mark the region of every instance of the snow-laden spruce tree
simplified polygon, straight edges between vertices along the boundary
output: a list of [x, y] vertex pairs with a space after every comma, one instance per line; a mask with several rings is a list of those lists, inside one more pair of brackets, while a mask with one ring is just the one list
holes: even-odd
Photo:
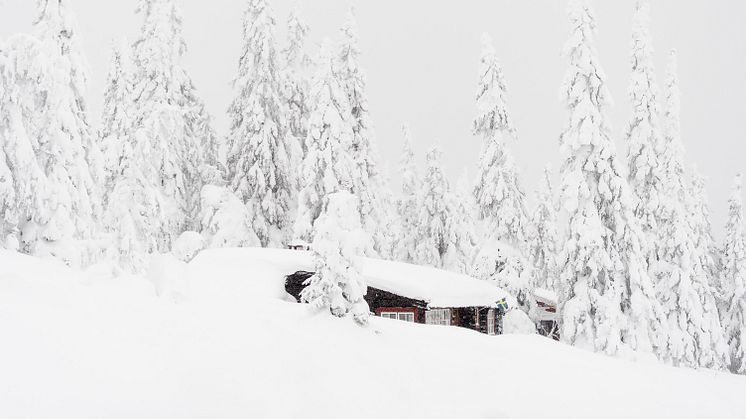
[[341, 30], [341, 38], [337, 60], [335, 64], [339, 79], [346, 93], [350, 107], [353, 136], [351, 152], [357, 166], [353, 179], [353, 191], [360, 199], [361, 219], [366, 230], [372, 236], [375, 254], [382, 257], [390, 257], [390, 249], [392, 240], [386, 228], [382, 228], [385, 216], [385, 206], [381, 200], [384, 195], [384, 180], [377, 165], [378, 155], [375, 145], [373, 126], [369, 112], [366, 78], [361, 66], [357, 23], [351, 9]]
[[294, 190], [291, 160], [293, 155], [292, 148], [293, 136], [287, 125], [288, 107], [284, 100], [278, 64], [278, 58], [275, 37], [275, 22], [267, 0], [251, 0], [245, 13], [243, 33], [244, 43], [237, 76], [234, 82], [236, 96], [229, 110], [231, 125], [228, 137], [228, 179], [235, 192], [245, 203], [252, 218], [252, 227], [260, 238], [262, 246], [280, 246], [286, 239], [287, 218]]
[[215, 180], [216, 142], [210, 119], [189, 77], [179, 63], [186, 47], [182, 34], [182, 21], [174, 0], [141, 0], [138, 9], [144, 20], [139, 36], [132, 49], [132, 129], [122, 140], [125, 144], [119, 146], [113, 145], [110, 149], [121, 150], [122, 154], [109, 159], [118, 162], [107, 204], [106, 220], [113, 242], [110, 248], [120, 265], [126, 269], [137, 271], [145, 269], [144, 263], [149, 252], [168, 252], [172, 241], [184, 231], [195, 229], [198, 224], [200, 193], [203, 184]]
[[314, 255], [315, 274], [305, 282], [306, 286], [301, 293], [301, 300], [309, 303], [316, 309], [329, 309], [334, 316], [342, 317], [350, 313], [358, 324], [365, 325], [368, 321], [370, 311], [364, 297], [367, 292], [367, 287], [361, 272], [360, 258], [369, 246], [367, 233], [363, 230], [358, 209], [358, 199], [349, 192], [342, 191], [326, 195], [322, 213], [315, 224], [316, 233], [311, 247]]
[[724, 291], [727, 302], [726, 310], [723, 314], [723, 321], [730, 350], [730, 370], [735, 373], [746, 374], [746, 234], [742, 196], [742, 183], [740, 174], [734, 182], [733, 191], [729, 200], [729, 214], [726, 226], [726, 235], [723, 246], [722, 255], [722, 262], [723, 266], [721, 276], [724, 283]]
[[294, 228], [294, 238], [309, 242], [313, 240], [315, 222], [321, 214], [325, 197], [330, 194], [341, 191], [353, 192], [355, 173], [358, 167], [351, 153], [354, 134], [352, 128], [353, 123], [347, 95], [334, 70], [334, 60], [332, 46], [328, 39], [322, 43], [318, 60], [317, 72], [314, 77], [310, 97], [310, 110], [308, 136], [305, 141], [307, 150], [302, 169], [303, 185], [298, 197], [298, 213]]
[[[286, 123], [288, 131], [288, 145], [287, 149], [290, 161], [290, 167], [296, 168], [301, 166], [305, 155], [305, 140], [307, 136], [307, 130], [309, 111], [310, 67], [312, 63], [304, 48], [309, 29], [308, 25], [304, 22], [298, 5], [296, 4], [291, 11], [287, 23], [288, 42], [281, 53], [283, 61], [282, 82], [284, 98], [287, 105]], [[300, 189], [301, 173], [296, 170], [291, 170], [290, 174], [293, 179], [294, 191]]]
[[132, 123], [131, 116], [133, 111], [131, 107], [132, 103], [129, 58], [129, 50], [123, 50], [118, 46], [113, 46], [109, 70], [106, 81], [99, 139], [104, 159], [104, 178], [103, 182], [104, 198], [104, 205], [107, 201], [109, 193], [113, 190], [115, 180], [118, 176], [119, 160], [129, 151], [122, 149], [130, 144], [126, 139], [132, 130]]
[[661, 149], [661, 134], [658, 104], [659, 89], [656, 80], [653, 59], [654, 50], [650, 33], [650, 5], [648, 0], [638, 0], [635, 9], [631, 48], [631, 59], [632, 73], [628, 92], [632, 106], [632, 116], [627, 128], [626, 139], [628, 150], [628, 169], [629, 181], [637, 199], [634, 210], [649, 243], [646, 255], [648, 263], [657, 258], [657, 234], [659, 230], [660, 206], [662, 177], [658, 153], [666, 151]]
[[416, 261], [417, 232], [419, 224], [419, 195], [421, 188], [421, 184], [415, 160], [415, 154], [412, 147], [412, 141], [409, 127], [405, 125], [402, 129], [404, 141], [399, 170], [401, 178], [401, 194], [397, 202], [397, 210], [400, 223], [395, 249], [394, 260], [411, 263]]
[[531, 287], [555, 290], [557, 285], [559, 237], [558, 228], [558, 211], [551, 179], [551, 167], [547, 166], [544, 170], [544, 174], [537, 192], [537, 204], [532, 217], [533, 228], [529, 240], [529, 259], [533, 267]]
[[714, 291], [719, 292], [719, 266], [715, 256], [718, 252], [712, 233], [711, 214], [706, 189], [706, 180], [698, 171], [697, 167], [693, 167], [689, 169], [690, 176], [690, 180], [688, 184], [689, 194], [688, 210], [692, 225], [695, 247], [699, 260], [699, 264], [706, 270], [706, 274], [710, 280], [710, 284], [714, 289]]
[[659, 159], [662, 184], [660, 195], [660, 210], [657, 235], [657, 256], [659, 260], [651, 263], [651, 272], [656, 275], [657, 294], [668, 320], [668, 345], [663, 357], [674, 364], [695, 367], [723, 368], [727, 356], [723, 332], [719, 318], [716, 296], [711, 288], [703, 253], [707, 253], [708, 249], [698, 249], [695, 226], [703, 221], [694, 219], [690, 206], [691, 198], [685, 171], [684, 154], [680, 126], [680, 95], [677, 78], [675, 54], [672, 54], [667, 70], [663, 149]]
[[99, 182], [101, 177], [101, 156], [88, 122], [86, 92], [88, 78], [86, 62], [79, 45], [76, 20], [68, 10], [66, 0], [37, 0], [38, 16], [33, 26], [34, 36], [18, 35], [8, 40], [4, 48], [0, 72], [0, 145], [4, 160], [0, 168], [0, 189], [5, 190], [0, 211], [2, 217], [3, 239], [12, 234], [10, 241], [23, 252], [39, 256], [56, 258], [72, 265], [86, 264], [98, 256], [98, 247], [93, 240], [97, 235], [101, 211]]
[[570, 112], [569, 124], [561, 136], [561, 151], [564, 161], [562, 168], [562, 200], [569, 222], [568, 235], [561, 258], [561, 336], [564, 341], [610, 354], [618, 354], [627, 349], [644, 352], [660, 352], [665, 345], [664, 320], [651, 280], [647, 273], [642, 243], [643, 233], [633, 213], [633, 196], [616, 156], [606, 112], [610, 99], [605, 79], [593, 42], [597, 27], [591, 8], [586, 0], [572, 0], [569, 7], [572, 34], [564, 50], [571, 64], [562, 87], [563, 100]]
[[201, 194], [200, 230], [208, 248], [235, 247], [257, 247], [261, 245], [260, 241], [251, 226], [251, 215], [241, 200], [227, 188], [213, 185], [204, 185]]
[[482, 38], [483, 47], [479, 72], [479, 80], [476, 98], [478, 114], [473, 122], [473, 133], [484, 141], [474, 191], [479, 218], [482, 222], [483, 233], [481, 251], [477, 258], [475, 273], [480, 278], [493, 281], [515, 294], [522, 306], [529, 292], [527, 288], [530, 266], [526, 258], [526, 231], [529, 225], [524, 193], [520, 185], [514, 161], [507, 143], [516, 139], [516, 132], [507, 105], [507, 85], [489, 35], [484, 34]]
[[507, 143], [515, 139], [516, 133], [511, 117], [507, 108], [507, 88], [501, 66], [498, 61], [489, 35], [484, 34], [482, 39], [483, 45], [480, 69], [480, 78], [477, 93], [477, 106], [478, 114], [473, 123], [474, 134], [482, 138], [484, 142], [476, 181], [475, 194], [480, 217], [486, 221], [486, 226], [496, 240], [503, 241], [520, 248], [525, 245], [525, 231], [528, 221], [524, 193], [521, 188], [514, 162]]
[[463, 274], [471, 274], [474, 267], [475, 251], [478, 245], [478, 239], [475, 228], [476, 220], [476, 206], [472, 191], [473, 185], [465, 171], [457, 183], [456, 189], [447, 195], [448, 211], [450, 219], [450, 229], [448, 249], [444, 257], [444, 269]]
[[442, 150], [436, 146], [429, 149], [426, 155], [426, 172], [422, 184], [422, 190], [420, 194], [418, 225], [416, 231], [415, 263], [436, 267], [443, 267], [445, 255], [448, 251], [451, 240], [452, 229], [451, 225], [452, 221], [449, 205], [449, 185], [442, 169]]

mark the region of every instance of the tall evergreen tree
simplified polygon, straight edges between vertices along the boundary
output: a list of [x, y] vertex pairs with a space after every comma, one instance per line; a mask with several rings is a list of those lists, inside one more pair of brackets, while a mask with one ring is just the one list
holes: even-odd
[[708, 280], [707, 267], [703, 265], [702, 251], [697, 248], [695, 226], [703, 221], [694, 219], [690, 206], [691, 200], [684, 167], [683, 146], [681, 140], [679, 111], [680, 105], [675, 57], [673, 54], [667, 70], [666, 87], [665, 131], [662, 154], [659, 159], [661, 169], [662, 187], [658, 236], [658, 261], [651, 266], [657, 277], [657, 294], [668, 320], [669, 340], [664, 357], [674, 364], [694, 367], [699, 366], [722, 368], [727, 357], [723, 335], [717, 308], [717, 300]]
[[104, 159], [104, 202], [108, 201], [108, 195], [113, 189], [120, 161], [128, 151], [121, 149], [129, 144], [126, 139], [132, 129], [132, 116], [131, 77], [127, 53], [123, 54], [119, 47], [115, 46], [112, 51], [110, 66], [107, 77], [99, 137]]
[[334, 59], [330, 40], [325, 40], [319, 53], [317, 73], [314, 78], [311, 91], [308, 135], [306, 139], [307, 151], [303, 166], [303, 184], [298, 199], [298, 214], [295, 224], [294, 237], [309, 242], [313, 240], [315, 222], [321, 214], [325, 196], [340, 191], [352, 192], [354, 187], [354, 173], [357, 167], [355, 160], [351, 154], [353, 134], [350, 108], [348, 98], [334, 68]]
[[[287, 122], [288, 133], [292, 138], [288, 145], [288, 152], [290, 156], [291, 167], [301, 167], [305, 152], [305, 146], [304, 142], [307, 136], [307, 130], [309, 111], [309, 92], [310, 86], [309, 71], [311, 61], [304, 48], [309, 29], [308, 25], [303, 21], [297, 4], [291, 11], [287, 21], [288, 43], [282, 51], [283, 63], [283, 74], [282, 79], [284, 97], [288, 107]], [[291, 175], [295, 174], [294, 184], [299, 188], [301, 177], [298, 171], [291, 170]]]
[[0, 147], [4, 156], [0, 169], [0, 189], [6, 190], [1, 209], [3, 237], [12, 234], [12, 242], [19, 244], [19, 250], [38, 256], [54, 257], [72, 265], [84, 264], [96, 257], [97, 249], [91, 240], [96, 236], [101, 211], [100, 198], [101, 157], [89, 124], [85, 94], [88, 78], [86, 62], [79, 45], [77, 27], [66, 0], [37, 0], [38, 17], [34, 23], [34, 36], [17, 36], [8, 40], [1, 65], [0, 84], [4, 92], [0, 106]]
[[551, 169], [548, 165], [544, 170], [544, 174], [537, 192], [537, 205], [532, 218], [533, 227], [529, 242], [529, 257], [533, 266], [532, 281], [532, 288], [542, 288], [550, 290], [555, 290], [558, 271], [557, 261], [559, 244], [558, 237], [558, 211], [555, 201], [551, 178]]
[[479, 73], [479, 80], [476, 98], [478, 114], [473, 122], [473, 133], [484, 141], [474, 191], [479, 218], [482, 222], [483, 237], [480, 252], [475, 261], [475, 274], [482, 279], [489, 280], [515, 294], [520, 304], [526, 307], [530, 266], [526, 258], [527, 246], [527, 231], [530, 226], [525, 201], [525, 195], [520, 185], [516, 168], [507, 143], [516, 139], [516, 132], [507, 105], [507, 85], [489, 35], [484, 34], [482, 38], [483, 47]]
[[444, 260], [444, 268], [462, 274], [471, 274], [474, 267], [475, 251], [478, 245], [478, 239], [475, 227], [476, 207], [468, 174], [466, 170], [459, 180], [455, 190], [447, 195], [448, 210], [450, 221], [450, 229], [448, 250]]
[[444, 258], [449, 249], [452, 231], [448, 203], [449, 185], [442, 170], [442, 152], [438, 146], [430, 148], [426, 156], [426, 173], [423, 181], [417, 230], [416, 259], [417, 264], [443, 268]]
[[475, 190], [475, 194], [480, 217], [486, 221], [487, 228], [496, 240], [503, 241], [520, 248], [526, 244], [525, 231], [528, 221], [525, 200], [525, 195], [520, 186], [517, 173], [512, 156], [507, 145], [507, 141], [513, 141], [516, 135], [511, 116], [507, 108], [507, 88], [501, 66], [498, 61], [489, 35], [484, 34], [482, 39], [483, 47], [480, 70], [480, 78], [477, 93], [477, 106], [478, 114], [473, 123], [474, 134], [482, 138], [484, 142]]
[[401, 156], [399, 172], [402, 180], [401, 195], [397, 202], [397, 210], [400, 223], [394, 259], [404, 262], [414, 263], [416, 259], [416, 252], [417, 238], [416, 233], [419, 223], [419, 195], [421, 187], [421, 183], [415, 161], [415, 154], [412, 148], [412, 142], [409, 127], [405, 125], [402, 129], [404, 142]]
[[631, 56], [632, 74], [629, 89], [629, 94], [632, 105], [632, 117], [627, 129], [626, 138], [628, 149], [629, 181], [636, 196], [635, 214], [640, 221], [642, 229], [645, 233], [649, 247], [647, 254], [648, 263], [656, 259], [658, 241], [655, 236], [659, 229], [660, 201], [662, 178], [658, 153], [662, 151], [658, 103], [659, 90], [655, 77], [655, 70], [653, 62], [653, 49], [650, 31], [650, 5], [648, 0], [637, 0], [634, 17]]
[[353, 136], [351, 154], [357, 166], [353, 179], [353, 192], [359, 197], [361, 218], [365, 229], [373, 239], [375, 255], [389, 258], [392, 239], [385, 228], [381, 228], [385, 218], [383, 213], [384, 181], [377, 165], [378, 154], [375, 147], [373, 127], [369, 111], [366, 80], [360, 61], [359, 37], [357, 31], [357, 23], [351, 10], [341, 30], [342, 36], [336, 67], [339, 79], [346, 93], [350, 107]]
[[642, 245], [642, 233], [632, 212], [632, 195], [616, 156], [605, 111], [610, 101], [605, 79], [593, 42], [596, 31], [595, 19], [586, 0], [574, 0], [570, 2], [569, 14], [573, 31], [564, 51], [571, 63], [562, 88], [564, 101], [570, 112], [570, 123], [561, 136], [563, 195], [563, 203], [569, 219], [569, 234], [562, 255], [561, 323], [563, 341], [610, 354], [617, 354], [627, 348], [644, 352], [661, 349], [664, 344], [663, 315], [646, 269]]
[[742, 197], [742, 184], [740, 174], [735, 180], [732, 194], [729, 200], [729, 214], [726, 226], [726, 235], [722, 252], [723, 269], [721, 273], [727, 299], [727, 305], [723, 316], [727, 339], [730, 349], [730, 370], [735, 373], [746, 374], [746, 231], [744, 223], [744, 217]]
[[244, 44], [239, 65], [239, 72], [234, 84], [237, 95], [230, 107], [231, 128], [228, 137], [229, 150], [228, 155], [229, 181], [236, 193], [246, 204], [253, 217], [252, 226], [259, 237], [263, 246], [277, 246], [283, 243], [290, 202], [293, 192], [293, 177], [291, 173], [292, 143], [292, 133], [288, 128], [286, 120], [288, 109], [283, 100], [282, 86], [278, 71], [278, 60], [274, 36], [275, 22], [266, 0], [250, 0], [244, 19]]
[[133, 47], [132, 101], [131, 130], [122, 140], [126, 144], [112, 147], [122, 152], [121, 156], [112, 158], [118, 163], [107, 205], [106, 223], [112, 233], [114, 242], [111, 248], [123, 268], [139, 271], [143, 269], [147, 253], [168, 251], [173, 240], [186, 230], [194, 230], [198, 224], [200, 194], [201, 186], [214, 176], [209, 166], [217, 160], [214, 154], [216, 141], [209, 117], [189, 77], [179, 63], [186, 47], [182, 34], [182, 21], [174, 0], [141, 0], [137, 9], [144, 19], [139, 36]]

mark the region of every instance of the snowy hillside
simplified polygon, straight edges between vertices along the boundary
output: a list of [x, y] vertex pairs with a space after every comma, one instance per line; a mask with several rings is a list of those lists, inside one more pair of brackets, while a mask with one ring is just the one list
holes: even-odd
[[154, 283], [143, 277], [107, 278], [102, 268], [84, 274], [58, 264], [0, 250], [0, 418], [295, 418], [299, 417], [360, 418], [406, 417], [413, 418], [746, 418], [746, 378], [729, 374], [673, 368], [656, 364], [638, 364], [586, 352], [536, 336], [488, 336], [458, 328], [420, 325], [373, 317], [367, 328], [359, 327], [350, 319], [310, 313], [305, 306], [288, 302], [283, 290], [283, 276], [308, 263], [303, 253], [248, 249], [204, 251], [190, 265], [162, 265], [160, 279], [170, 275], [170, 282], [156, 281], [164, 295], [156, 295]]

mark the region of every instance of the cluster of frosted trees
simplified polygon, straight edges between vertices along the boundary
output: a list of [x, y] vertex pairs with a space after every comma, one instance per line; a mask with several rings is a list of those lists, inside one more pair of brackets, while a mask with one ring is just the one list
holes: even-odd
[[139, 0], [142, 27], [135, 43], [113, 49], [100, 129], [96, 133], [89, 123], [86, 96], [87, 72], [74, 21], [64, 0], [39, 0], [33, 34], [16, 35], [0, 43], [0, 238], [4, 247], [81, 266], [107, 259], [126, 271], [143, 271], [151, 254], [169, 252], [179, 236], [199, 234], [209, 247], [249, 246], [280, 247], [297, 240], [312, 244], [317, 270], [301, 296], [314, 306], [365, 324], [368, 314], [357, 255], [365, 255], [433, 266], [473, 275], [509, 290], [530, 315], [534, 309], [531, 294], [539, 287], [557, 292], [560, 302], [562, 339], [571, 344], [614, 355], [649, 352], [674, 365], [724, 368], [746, 374], [746, 242], [739, 180], [732, 196], [725, 244], [716, 246], [712, 237], [703, 178], [684, 163], [679, 116], [680, 99], [675, 53], [671, 53], [662, 94], [657, 87], [647, 2], [637, 3], [633, 31], [629, 96], [634, 108], [625, 135], [628, 152], [625, 162], [618, 157], [606, 114], [611, 99], [594, 45], [596, 23], [586, 0], [570, 0], [571, 37], [564, 50], [570, 65], [561, 92], [570, 117], [561, 135], [561, 187], [553, 188], [551, 168], [544, 170], [535, 208], [529, 211], [509, 145], [518, 138], [507, 104], [507, 83], [489, 37], [484, 36], [472, 130], [484, 145], [474, 180], [465, 176], [452, 188], [442, 169], [439, 147], [426, 151], [424, 172], [419, 171], [408, 127], [403, 128], [404, 147], [400, 165], [401, 193], [394, 199], [379, 168], [354, 17], [350, 14], [336, 42], [324, 41], [312, 60], [304, 47], [309, 29], [294, 11], [287, 21], [287, 42], [281, 46], [276, 39], [277, 25], [267, 0], [247, 0], [228, 133], [219, 137], [181, 61], [186, 48], [176, 0]]
[[[721, 249], [713, 242], [703, 180], [695, 171], [686, 169], [680, 130], [680, 98], [675, 51], [670, 54], [663, 93], [657, 87], [650, 30], [649, 5], [645, 0], [636, 3], [633, 31], [629, 95], [633, 111], [625, 135], [628, 153], [625, 161], [618, 156], [606, 113], [610, 100], [605, 77], [594, 46], [596, 22], [587, 0], [572, 0], [569, 9], [572, 32], [563, 52], [570, 63], [560, 92], [570, 117], [559, 139], [562, 162], [560, 170], [561, 188], [552, 190], [550, 169], [546, 170], [539, 188], [536, 208], [529, 213], [508, 144], [517, 137], [507, 106], [505, 80], [488, 37], [484, 39], [477, 95], [477, 115], [472, 128], [484, 143], [472, 201], [462, 199], [457, 192], [451, 193], [439, 170], [437, 149], [428, 153], [428, 169], [421, 188], [408, 160], [403, 164], [405, 196], [399, 206], [402, 225], [414, 222], [419, 237], [402, 239], [403, 256], [409, 260], [467, 272], [509, 289], [530, 315], [533, 303], [530, 294], [535, 288], [547, 288], [559, 294], [561, 339], [570, 344], [613, 355], [652, 354], [673, 365], [726, 369], [746, 373], [744, 309], [746, 305], [744, 226], [742, 216], [740, 179], [731, 198], [726, 240]], [[404, 157], [412, 155], [406, 143]], [[457, 206], [471, 205], [471, 212]], [[468, 255], [467, 264], [460, 255]]]

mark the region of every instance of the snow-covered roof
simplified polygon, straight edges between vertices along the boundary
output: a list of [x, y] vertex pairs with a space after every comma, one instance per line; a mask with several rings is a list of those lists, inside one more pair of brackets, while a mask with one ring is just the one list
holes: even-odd
[[514, 299], [507, 292], [485, 281], [481, 281], [468, 276], [433, 268], [405, 263], [386, 261], [378, 259], [365, 258], [363, 265], [363, 274], [369, 286], [409, 298], [423, 300], [432, 308], [469, 307], [475, 306], [494, 307], [499, 300], [506, 299], [510, 307], [515, 306]]
[[299, 239], [295, 239], [287, 243], [287, 246], [298, 247], [309, 247], [310, 245], [309, 243], [303, 240]]
[[[494, 307], [499, 300], [505, 298], [510, 308], [516, 306], [515, 298], [505, 291], [485, 281], [481, 281], [471, 277], [429, 267], [369, 258], [363, 258], [362, 273], [369, 286], [405, 297], [424, 301], [433, 308], [468, 307], [476, 306], [483, 307]], [[231, 250], [243, 260], [252, 259], [274, 265], [277, 269], [288, 274], [298, 271], [314, 271], [311, 252], [280, 249], [245, 248]]]
[[557, 294], [555, 292], [541, 288], [536, 288], [533, 292], [534, 297], [549, 303], [557, 304], [558, 300]]

